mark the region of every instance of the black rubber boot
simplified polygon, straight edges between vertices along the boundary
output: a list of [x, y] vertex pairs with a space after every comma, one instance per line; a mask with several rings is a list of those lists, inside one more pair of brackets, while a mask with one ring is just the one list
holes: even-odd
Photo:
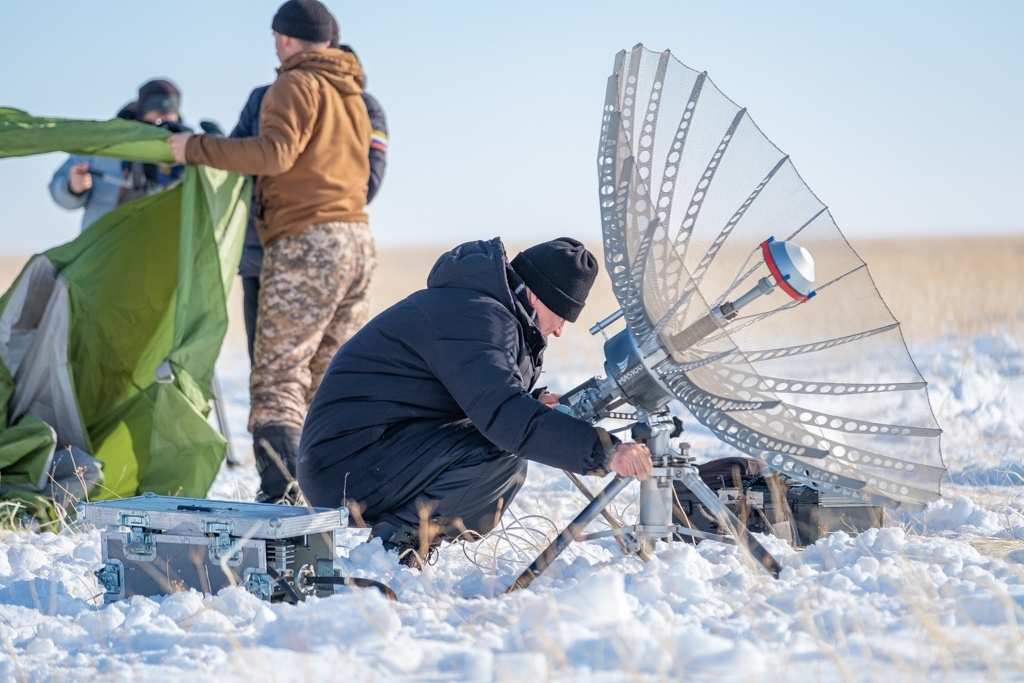
[[425, 549], [421, 544], [418, 527], [405, 524], [398, 526], [388, 521], [380, 521], [372, 526], [370, 538], [381, 538], [385, 550], [394, 551], [398, 554], [400, 564], [415, 569], [421, 569], [428, 564], [432, 565], [437, 560], [439, 547], [442, 540], [440, 536], [434, 536]]
[[261, 488], [256, 497], [257, 502], [281, 504], [297, 504], [299, 492], [295, 477], [301, 428], [289, 423], [272, 423], [256, 428], [253, 433], [255, 459], [261, 482]]

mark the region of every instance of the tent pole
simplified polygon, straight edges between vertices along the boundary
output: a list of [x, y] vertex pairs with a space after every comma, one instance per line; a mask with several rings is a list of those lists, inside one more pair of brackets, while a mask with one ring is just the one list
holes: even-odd
[[227, 442], [226, 457], [227, 464], [231, 468], [238, 467], [241, 463], [237, 458], [234, 450], [229, 428], [221, 390], [219, 380], [214, 372], [212, 383], [212, 389], [214, 396], [213, 406], [219, 430], [221, 434]]

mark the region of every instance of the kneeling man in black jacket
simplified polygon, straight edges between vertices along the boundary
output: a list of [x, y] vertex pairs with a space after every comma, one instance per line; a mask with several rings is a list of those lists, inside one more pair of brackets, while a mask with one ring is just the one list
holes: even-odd
[[337, 352], [311, 404], [301, 436], [298, 483], [310, 505], [330, 507], [348, 506], [355, 518], [373, 526], [371, 534], [402, 554], [404, 563], [419, 567], [424, 552], [445, 540], [477, 538], [493, 529], [525, 480], [528, 459], [580, 474], [603, 475], [608, 471], [644, 479], [652, 469], [650, 454], [642, 445], [615, 443], [607, 432], [552, 408], [559, 396], [535, 391], [548, 335], [560, 336], [565, 322], [576, 322], [598, 272], [598, 261], [578, 240], [562, 238], [530, 247], [509, 263], [501, 240], [466, 242], [439, 258], [428, 277], [427, 286], [375, 317]]

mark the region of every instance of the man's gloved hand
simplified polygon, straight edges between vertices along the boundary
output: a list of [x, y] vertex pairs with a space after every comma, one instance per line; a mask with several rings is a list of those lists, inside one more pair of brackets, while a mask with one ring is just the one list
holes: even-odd
[[610, 460], [608, 467], [617, 474], [624, 477], [635, 476], [639, 481], [643, 481], [651, 473], [653, 466], [649, 450], [644, 445], [632, 442], [617, 444]]
[[88, 172], [88, 162], [80, 162], [71, 166], [68, 179], [68, 186], [70, 191], [76, 195], [80, 195], [91, 189], [93, 185], [92, 175]]

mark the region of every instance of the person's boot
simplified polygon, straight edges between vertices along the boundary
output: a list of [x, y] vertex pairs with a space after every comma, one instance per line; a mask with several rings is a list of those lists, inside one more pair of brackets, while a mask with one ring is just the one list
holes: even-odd
[[299, 451], [300, 427], [289, 423], [272, 423], [255, 428], [253, 435], [255, 460], [262, 485], [256, 497], [256, 502], [282, 504], [297, 504], [300, 493], [295, 478]]
[[370, 539], [380, 537], [385, 550], [398, 553], [399, 563], [410, 568], [420, 570], [426, 565], [432, 565], [437, 561], [441, 537], [436, 535], [425, 549], [421, 546], [418, 528], [405, 524], [400, 527], [386, 521], [375, 523], [371, 530]]

